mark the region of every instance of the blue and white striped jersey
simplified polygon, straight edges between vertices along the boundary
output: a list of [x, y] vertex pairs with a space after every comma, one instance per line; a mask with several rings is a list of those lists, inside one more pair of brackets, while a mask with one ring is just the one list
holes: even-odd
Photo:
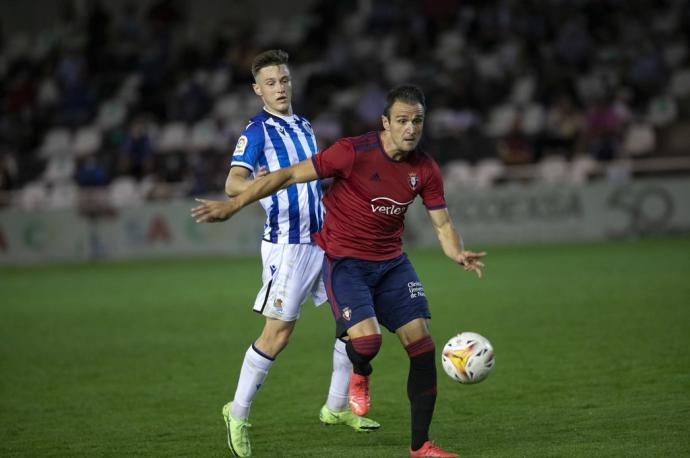
[[[231, 162], [231, 166], [243, 166], [253, 173], [264, 167], [270, 172], [293, 165], [314, 155], [317, 151], [316, 141], [311, 125], [306, 119], [296, 115], [284, 117], [271, 114], [264, 110], [251, 119], [238, 140]], [[311, 243], [311, 234], [320, 230], [323, 222], [323, 215], [321, 183], [319, 180], [313, 182], [294, 184], [267, 197], [259, 200], [267, 215], [263, 237], [267, 241], [286, 244]]]

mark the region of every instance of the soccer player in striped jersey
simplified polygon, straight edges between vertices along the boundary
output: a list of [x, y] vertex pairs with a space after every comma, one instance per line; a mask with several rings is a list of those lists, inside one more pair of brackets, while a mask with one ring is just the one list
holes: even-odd
[[[263, 265], [263, 285], [256, 298], [253, 310], [265, 316], [265, 325], [260, 335], [246, 352], [233, 401], [223, 406], [223, 415], [228, 431], [228, 446], [235, 456], [251, 456], [248, 421], [251, 404], [276, 357], [286, 346], [300, 313], [302, 305], [310, 296], [317, 306], [326, 301], [326, 295], [322, 279], [323, 251], [310, 237], [321, 228], [323, 222], [322, 193], [320, 180], [295, 184], [271, 194], [260, 201], [267, 214], [261, 249]], [[263, 110], [251, 119], [239, 138], [233, 154], [225, 192], [231, 197], [243, 192], [252, 181], [252, 175], [259, 179], [267, 173], [291, 166], [313, 156], [317, 151], [316, 140], [310, 124], [306, 119], [293, 113], [291, 104], [292, 90], [287, 53], [281, 50], [269, 50], [258, 55], [253, 62], [252, 71], [255, 81], [253, 88], [264, 104]], [[347, 356], [344, 340], [336, 339], [333, 351], [333, 371], [327, 401], [320, 411], [320, 420], [327, 424], [346, 424], [359, 431], [377, 430], [381, 426], [372, 420], [354, 414], [348, 407], [348, 389], [352, 366]]]
[[233, 200], [226, 202], [200, 200], [201, 204], [191, 211], [199, 223], [226, 220], [246, 205], [281, 188], [331, 176], [335, 181], [323, 201], [327, 211], [323, 229], [313, 237], [325, 252], [323, 275], [336, 324], [336, 336], [348, 335], [346, 351], [354, 367], [350, 390], [350, 404], [353, 412], [363, 415], [369, 408], [369, 376], [372, 371], [371, 362], [379, 351], [382, 341], [380, 325], [395, 333], [408, 354], [410, 365], [407, 381], [407, 392], [411, 410], [411, 436], [409, 454], [413, 457], [458, 457], [456, 453], [446, 451], [429, 440], [429, 432], [437, 394], [435, 348], [427, 323], [431, 313], [422, 284], [402, 248], [405, 213], [416, 197], [421, 197], [445, 255], [467, 271], [481, 275], [483, 252], [466, 251], [446, 207], [441, 172], [435, 161], [418, 146], [422, 135], [426, 109], [424, 94], [416, 86], [404, 85], [390, 91], [382, 118], [383, 131], [342, 139], [309, 159], [270, 174], [250, 186]]

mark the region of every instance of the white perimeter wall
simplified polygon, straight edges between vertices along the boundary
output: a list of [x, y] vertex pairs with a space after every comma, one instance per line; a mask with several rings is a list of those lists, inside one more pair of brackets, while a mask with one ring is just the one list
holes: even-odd
[[[690, 233], [690, 178], [660, 180], [641, 180], [620, 187], [603, 182], [578, 187], [533, 185], [504, 187], [482, 191], [446, 190], [450, 212], [468, 247], [477, 248], [491, 244], [591, 240], [634, 237], [653, 234]], [[190, 200], [120, 210], [107, 217], [89, 218], [74, 210], [29, 212], [18, 210], [0, 210], [0, 265], [30, 264], [57, 261], [71, 261], [200, 255], [258, 255], [264, 219], [264, 212], [257, 203], [244, 210], [229, 223], [199, 225], [189, 215], [189, 210], [195, 203]], [[406, 245], [435, 246], [437, 241], [425, 211], [419, 200], [408, 211], [406, 222]]]

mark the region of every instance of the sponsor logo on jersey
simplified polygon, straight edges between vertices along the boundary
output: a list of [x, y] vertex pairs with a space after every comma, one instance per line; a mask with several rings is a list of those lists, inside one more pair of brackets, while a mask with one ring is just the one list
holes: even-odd
[[343, 308], [342, 314], [344, 319], [348, 321], [350, 321], [352, 312], [351, 311], [350, 307], [347, 307], [347, 306]]
[[237, 142], [234, 154], [243, 154], [247, 144], [248, 140], [246, 136], [242, 135], [243, 136], [240, 136]]
[[408, 207], [413, 201], [402, 203], [386, 197], [378, 197], [371, 200], [371, 208], [373, 213], [379, 213], [387, 215], [404, 215]]
[[419, 180], [417, 175], [415, 172], [411, 172], [409, 173], [408, 174], [408, 182], [413, 190], [415, 190], [419, 184]]

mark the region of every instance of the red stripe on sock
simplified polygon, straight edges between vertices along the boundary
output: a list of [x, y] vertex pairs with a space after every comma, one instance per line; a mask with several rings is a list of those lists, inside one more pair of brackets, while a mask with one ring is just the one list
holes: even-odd
[[435, 346], [430, 334], [420, 339], [407, 345], [405, 348], [410, 358], [418, 356], [424, 353], [431, 352], [435, 352]]
[[382, 340], [382, 336], [379, 334], [375, 334], [373, 335], [365, 336], [352, 339], [352, 346], [356, 352], [362, 355], [372, 355], [378, 353], [381, 346]]

